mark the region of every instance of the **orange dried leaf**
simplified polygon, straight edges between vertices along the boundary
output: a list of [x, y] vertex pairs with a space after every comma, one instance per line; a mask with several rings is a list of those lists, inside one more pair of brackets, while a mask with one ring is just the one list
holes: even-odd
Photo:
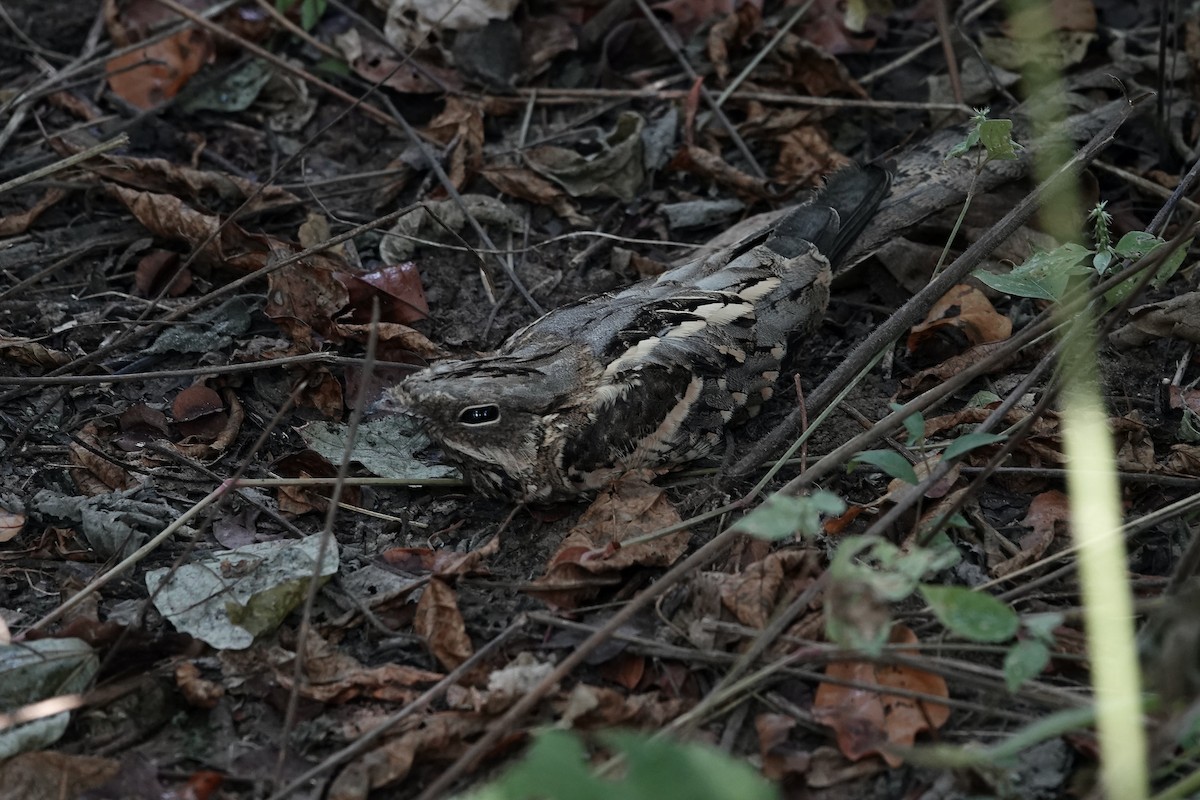
[[[906, 666], [880, 665], [859, 661], [843, 661], [830, 664], [824, 671], [827, 676], [863, 684], [873, 684], [877, 689], [862, 689], [828, 683], [820, 683], [813, 704], [813, 714], [818, 721], [834, 729], [839, 748], [846, 757], [856, 761], [868, 755], [879, 754], [893, 767], [900, 766], [904, 760], [888, 749], [893, 746], [911, 746], [918, 734], [941, 727], [949, 719], [949, 707], [943, 704], [897, 696], [885, 692], [890, 688], [906, 689], [940, 697], [949, 697], [946, 681], [938, 675]], [[895, 626], [890, 635], [891, 643], [916, 643], [915, 633], [903, 626]]]
[[416, 633], [424, 638], [431, 652], [445, 668], [454, 669], [468, 659], [475, 651], [465, 628], [465, 622], [457, 605], [457, 593], [444, 581], [436, 577], [431, 579], [420, 599], [413, 625]]

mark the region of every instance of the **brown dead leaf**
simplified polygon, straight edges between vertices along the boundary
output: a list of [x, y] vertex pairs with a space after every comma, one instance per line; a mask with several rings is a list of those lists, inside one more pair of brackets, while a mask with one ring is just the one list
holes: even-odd
[[629, 694], [609, 687], [600, 687], [581, 683], [574, 686], [566, 698], [556, 698], [552, 704], [561, 722], [579, 730], [602, 729], [618, 726], [659, 729], [680, 714], [684, 707], [683, 701], [675, 699], [665, 699], [656, 693]]
[[[111, 182], [130, 188], [152, 193], [175, 196], [211, 211], [218, 206], [237, 206], [249, 201], [243, 212], [249, 214], [301, 203], [295, 195], [275, 185], [263, 185], [243, 177], [215, 170], [200, 170], [163, 159], [101, 154], [85, 161], [83, 167]], [[90, 146], [91, 142], [75, 141], [64, 136], [51, 138], [50, 144], [61, 156], [74, 155]]]
[[610, 266], [614, 272], [627, 274], [634, 271], [640, 278], [654, 277], [661, 274], [669, 268], [667, 264], [641, 255], [629, 249], [620, 247], [612, 247], [610, 259]]
[[1058, 490], [1051, 490], [1035, 496], [1030, 503], [1026, 516], [1019, 524], [1032, 528], [1031, 532], [1020, 538], [1020, 550], [1013, 556], [992, 566], [990, 571], [993, 577], [1000, 578], [1008, 575], [1043, 558], [1057, 534], [1065, 533], [1070, 518], [1068, 497]]
[[1168, 388], [1168, 397], [1169, 407], [1176, 410], [1186, 408], [1190, 411], [1196, 414], [1200, 414], [1200, 389], [1191, 388], [1187, 389], [1175, 384], [1171, 384]]
[[449, 584], [435, 576], [429, 582], [420, 598], [413, 626], [413, 631], [424, 638], [431, 652], [446, 669], [451, 670], [460, 665], [474, 654], [473, 646], [465, 629], [465, 622], [457, 605], [457, 594]]
[[410, 53], [401, 57], [372, 35], [362, 36], [354, 30], [335, 38], [339, 47], [346, 54], [349, 65], [357, 74], [372, 84], [385, 79], [383, 85], [403, 94], [433, 94], [445, 91], [453, 92], [462, 88], [462, 82], [456, 71], [439, 65], [424, 57]]
[[150, 109], [174, 97], [204, 65], [212, 62], [214, 55], [211, 36], [206, 30], [186, 29], [166, 39], [151, 43], [127, 53], [109, 59], [106, 65], [106, 75], [109, 86], [116, 95], [135, 107], [144, 110]]
[[219, 703], [225, 692], [225, 688], [219, 684], [202, 678], [199, 667], [195, 663], [187, 661], [177, 663], [175, 670], [175, 681], [186, 701], [191, 707], [209, 710], [214, 709]]
[[1128, 315], [1130, 321], [1112, 333], [1109, 338], [1113, 344], [1122, 347], [1133, 347], [1142, 346], [1161, 338], [1180, 340], [1194, 344], [1200, 343], [1200, 292], [1187, 292], [1163, 301], [1142, 305], [1129, 310]]
[[69, 460], [72, 465], [71, 474], [82, 494], [92, 496], [133, 487], [137, 482], [124, 466], [101, 455], [106, 449], [102, 443], [108, 439], [112, 431], [108, 427], [101, 428], [97, 422], [89, 422], [76, 435], [69, 447]]
[[[846, 757], [855, 761], [872, 754], [878, 754], [893, 767], [899, 767], [904, 760], [889, 750], [890, 746], [911, 746], [919, 733], [941, 728], [949, 718], [950, 709], [946, 705], [887, 694], [885, 689], [898, 688], [943, 697], [949, 697], [947, 683], [940, 676], [907, 666], [874, 664], [860, 661], [840, 661], [829, 664], [824, 671], [826, 676], [878, 687], [873, 690], [823, 683], [819, 685], [813, 703], [813, 715], [816, 720], [834, 729], [839, 748]], [[893, 644], [917, 642], [917, 636], [905, 626], [897, 625], [892, 630], [889, 640]], [[904, 652], [916, 654], [915, 648]]]
[[544, 576], [533, 582], [529, 591], [552, 605], [569, 608], [593, 596], [598, 588], [593, 576], [617, 573], [630, 567], [662, 567], [672, 565], [686, 549], [691, 533], [685, 530], [626, 547], [621, 542], [679, 523], [681, 518], [660, 489], [648, 483], [643, 475], [629, 473], [600, 494], [568, 534], [550, 561]]
[[[379, 323], [378, 328], [378, 357], [382, 360], [404, 363], [413, 363], [413, 359], [404, 357], [414, 354], [422, 359], [433, 360], [446, 357], [446, 352], [420, 332], [407, 326], [396, 323]], [[366, 342], [370, 334], [370, 326], [365, 324], [348, 324], [336, 323], [332, 328], [338, 337], [348, 340]]]
[[451, 96], [446, 99], [445, 108], [427, 125], [426, 132], [434, 141], [448, 147], [453, 144], [452, 150], [445, 154], [446, 170], [452, 184], [460, 190], [469, 179], [478, 173], [483, 163], [484, 121], [483, 106], [477, 101]]
[[0, 360], [6, 360], [26, 365], [51, 369], [58, 367], [70, 362], [71, 358], [64, 352], [47, 347], [34, 339], [14, 336], [0, 329]]
[[1119, 470], [1130, 472], [1151, 472], [1157, 469], [1154, 445], [1148, 429], [1136, 410], [1122, 417], [1109, 419], [1109, 423], [1112, 430], [1116, 449], [1116, 461]]
[[527, 201], [551, 207], [557, 215], [575, 227], [586, 227], [591, 225], [591, 220], [580, 212], [569, 196], [561, 187], [525, 168], [519, 167], [502, 167], [485, 165], [479, 174], [500, 191], [513, 197]]
[[424, 293], [419, 271], [412, 261], [383, 267], [373, 272], [360, 274], [335, 273], [335, 277], [345, 286], [348, 292], [347, 310], [342, 317], [343, 321], [361, 324], [371, 320], [372, 299], [378, 298], [380, 302], [380, 321], [408, 324], [427, 318], [429, 311], [428, 303]]
[[[23, 513], [19, 513], [10, 510], [4, 506], [0, 506], [0, 543], [11, 541], [19, 535], [23, 529], [26, 522], [26, 517]], [[8, 639], [0, 639], [0, 643], [6, 643]]]
[[646, 673], [646, 657], [629, 653], [622, 653], [600, 665], [599, 671], [604, 678], [630, 691], [638, 687]]
[[751, 37], [761, 29], [762, 21], [761, 7], [752, 3], [741, 3], [733, 13], [726, 15], [710, 28], [706, 40], [706, 49], [709, 60], [722, 84], [726, 82], [732, 70], [730, 63], [730, 52], [742, 52], [749, 46]]
[[185, 434], [185, 438], [174, 444], [176, 450], [187, 457], [197, 460], [209, 460], [218, 456], [233, 443], [241, 429], [245, 414], [244, 408], [233, 389], [225, 386], [220, 393], [228, 413], [215, 414], [211, 420], [204, 418], [197, 420], [198, 425], [195, 429], [199, 433], [192, 433], [184, 426], [180, 426], [180, 432]]
[[736, 0], [665, 0], [653, 4], [652, 9], [666, 15], [685, 42], [702, 25], [715, 18], [732, 14], [737, 4]]
[[737, 169], [725, 161], [718, 155], [696, 145], [684, 144], [676, 154], [668, 166], [674, 169], [690, 172], [732, 190], [741, 196], [756, 199], [778, 200], [784, 196], [783, 192], [778, 190], [767, 181], [750, 175]]
[[720, 596], [725, 607], [744, 625], [758, 629], [765, 627], [779, 606], [781, 597], [796, 595], [813, 581], [820, 568], [821, 556], [812, 550], [790, 548], [772, 552], [765, 558], [751, 565], [741, 572], [724, 576], [720, 583]]
[[932, 306], [923, 321], [912, 328], [907, 340], [907, 348], [918, 363], [928, 364], [942, 361], [969, 346], [1006, 340], [1012, 335], [1012, 321], [997, 312], [983, 292], [972, 286], [960, 284], [953, 287]]
[[68, 195], [65, 189], [51, 187], [46, 190], [36, 202], [24, 212], [15, 213], [0, 217], [0, 237], [16, 236], [25, 233], [43, 213]]
[[[337, 477], [337, 468], [313, 451], [303, 451], [282, 458], [275, 462], [274, 469], [281, 476], [301, 479]], [[327, 504], [326, 497], [333, 487], [321, 486], [298, 486], [278, 486], [277, 501], [282, 512], [297, 515], [316, 510], [324, 511]], [[361, 493], [358, 487], [347, 486], [343, 489], [342, 500], [352, 505], [361, 505]]]
[[442, 577], [452, 577], [466, 575], [489, 575], [489, 571], [482, 562], [499, 552], [500, 540], [499, 536], [493, 536], [481, 547], [466, 553], [460, 552], [451, 548], [390, 548], [379, 553], [380, 558], [400, 570], [415, 574], [429, 573]]
[[251, 235], [235, 223], [228, 223], [223, 226], [219, 216], [202, 213], [189, 206], [179, 198], [172, 195], [135, 190], [109, 183], [108, 190], [121, 201], [141, 224], [157, 236], [170, 241], [183, 242], [195, 249], [220, 227], [218, 237], [198, 253], [196, 263], [213, 268], [230, 268], [245, 272], [255, 271], [267, 263], [270, 238]]
[[7, 796], [24, 800], [54, 800], [58, 798], [79, 797], [113, 779], [121, 769], [120, 760], [45, 751], [19, 753], [0, 764], [0, 785]]
[[[441, 674], [397, 664], [384, 664], [377, 667], [365, 667], [356, 659], [342, 651], [315, 631], [311, 631], [305, 641], [304, 678], [297, 690], [302, 697], [324, 703], [343, 704], [361, 696], [388, 702], [409, 703], [425, 688], [444, 678]], [[286, 692], [293, 687], [293, 654], [276, 647], [269, 650], [257, 646], [240, 654], [227, 651], [221, 654], [226, 675], [239, 674], [258, 675], [266, 669]]]
[[870, 17], [862, 21], [867, 24], [862, 31], [852, 30], [847, 24], [846, 6], [839, 0], [817, 0], [801, 25], [798, 33], [802, 39], [824, 52], [833, 55], [839, 55], [847, 53], [866, 52], [873, 49], [879, 34], [883, 31], [883, 20], [877, 16]]
[[920, 371], [902, 381], [897, 396], [902, 397], [912, 396], [948, 379], [968, 368], [987, 360], [991, 361], [990, 374], [1001, 372], [1019, 361], [1036, 355], [1028, 348], [998, 360], [991, 359], [992, 354], [1006, 347], [1006, 342], [993, 342], [975, 346], [932, 367]]
[[557, 56], [565, 52], [574, 51], [578, 48], [578, 40], [572, 23], [562, 14], [548, 14], [539, 16], [529, 16], [520, 21], [521, 35], [521, 71], [525, 82], [546, 70]]
[[821, 126], [801, 125], [776, 137], [779, 153], [772, 173], [774, 178], [785, 185], [799, 187], [816, 185], [821, 176], [850, 164], [850, 160], [833, 148], [828, 135]]
[[790, 741], [790, 733], [797, 723], [795, 719], [784, 714], [764, 713], [755, 717], [755, 726], [759, 741], [759, 750], [762, 763], [762, 770], [765, 777], [776, 782], [786, 779], [805, 775], [810, 767], [811, 756], [799, 743]]
[[185, 293], [192, 286], [192, 274], [190, 269], [179, 270], [180, 258], [179, 253], [155, 248], [140, 258], [135, 270], [135, 286], [140, 296], [147, 297], [155, 297], [162, 293], [169, 297], [177, 297]]
[[764, 63], [764, 68], [756, 71], [756, 82], [766, 83], [782, 91], [794, 91], [816, 96], [826, 96], [840, 94], [866, 99], [868, 94], [851, 75], [846, 67], [835, 55], [837, 51], [826, 48], [804, 36], [788, 33]]
[[343, 769], [331, 783], [327, 796], [331, 798], [364, 798], [373, 790], [394, 785], [408, 776], [415, 762], [434, 765], [452, 761], [464, 752], [472, 740], [485, 731], [490, 723], [489, 718], [472, 712], [443, 712], [422, 718], [417, 727], [367, 752]]

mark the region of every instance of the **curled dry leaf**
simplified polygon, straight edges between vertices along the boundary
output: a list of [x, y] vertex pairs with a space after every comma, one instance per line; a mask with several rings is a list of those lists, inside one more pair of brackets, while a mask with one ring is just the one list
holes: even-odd
[[[733, 14], [738, 2], [734, 0], [665, 0], [653, 4], [653, 9], [667, 16], [682, 39], [686, 41], [699, 28], [712, 20]], [[760, 0], [755, 0], [755, 4], [760, 4]]]
[[[949, 697], [946, 681], [940, 676], [907, 666], [874, 664], [861, 661], [839, 661], [826, 666], [825, 676], [872, 686], [876, 689], [862, 689], [822, 682], [813, 701], [813, 715], [816, 720], [834, 729], [839, 748], [846, 757], [855, 761], [872, 754], [878, 754], [893, 767], [900, 766], [904, 760], [888, 750], [888, 746], [911, 746], [919, 733], [941, 728], [949, 718], [950, 708], [939, 703], [887, 694], [886, 689], [895, 688], [941, 697]], [[917, 636], [905, 626], [897, 625], [892, 630], [889, 641], [893, 644], [917, 643]], [[915, 648], [902, 651], [916, 656]]]
[[363, 37], [356, 28], [337, 35], [335, 40], [338, 47], [346, 57], [347, 63], [358, 75], [373, 84], [383, 80], [383, 84], [402, 94], [431, 94], [462, 89], [462, 82], [456, 71], [434, 63], [420, 54], [407, 54], [402, 58], [372, 35]]
[[1033, 530], [1020, 538], [1020, 550], [1010, 558], [994, 565], [990, 570], [993, 577], [1003, 577], [1042, 558], [1057, 535], [1065, 532], [1070, 518], [1068, 497], [1062, 492], [1057, 490], [1050, 490], [1035, 496], [1030, 503], [1026, 516], [1019, 524]]
[[428, 124], [426, 131], [431, 138], [444, 146], [454, 146], [446, 155], [446, 172], [454, 187], [461, 190], [465, 183], [479, 171], [483, 164], [484, 116], [482, 103], [451, 96], [447, 98], [446, 105], [442, 112]]
[[578, 227], [586, 227], [591, 225], [591, 219], [580, 213], [562, 188], [539, 176], [530, 170], [519, 167], [508, 167], [486, 166], [480, 172], [481, 176], [499, 190], [512, 197], [551, 207], [556, 214], [571, 224]]
[[201, 384], [197, 384], [181, 391], [174, 400], [172, 406], [173, 417], [180, 432], [188, 443], [211, 442], [224, 428], [228, 419], [221, 396], [214, 390]]
[[157, 236], [170, 241], [182, 242], [196, 249], [213, 234], [218, 233], [217, 238], [197, 253], [197, 263], [214, 268], [230, 268], [251, 273], [267, 264], [270, 238], [251, 235], [235, 223], [223, 224], [219, 216], [202, 213], [189, 206], [180, 198], [166, 194], [135, 190], [109, 183], [108, 190], [121, 201], [141, 224]]
[[346, 286], [348, 293], [348, 313], [343, 316], [346, 322], [361, 323], [370, 322], [372, 299], [378, 298], [380, 302], [380, 321], [408, 324], [428, 317], [429, 307], [422, 285], [419, 271], [413, 262], [407, 261], [364, 274], [336, 273], [335, 277]]
[[552, 703], [562, 723], [577, 729], [588, 729], [622, 727], [660, 728], [680, 714], [684, 706], [683, 701], [678, 699], [665, 699], [657, 693], [627, 694], [612, 688], [595, 686], [581, 683], [576, 685], [565, 698], [558, 698]]
[[1012, 335], [1012, 321], [997, 312], [984, 293], [972, 286], [960, 284], [953, 287], [931, 307], [924, 321], [912, 327], [907, 340], [907, 348], [919, 363], [936, 363], [969, 346], [1006, 340]]
[[192, 275], [190, 269], [179, 270], [180, 258], [178, 253], [164, 250], [152, 250], [139, 259], [135, 272], [135, 286], [139, 294], [144, 297], [155, 297], [165, 292], [166, 296], [177, 297], [185, 293], [192, 286]]
[[[207, 207], [219, 204], [231, 207], [249, 202], [243, 211], [247, 215], [283, 206], [297, 205], [300, 201], [293, 193], [274, 185], [265, 186], [252, 180], [217, 170], [201, 170], [158, 158], [144, 158], [107, 154], [102, 154], [84, 161], [84, 168], [111, 182], [134, 189], [186, 198], [198, 206]], [[91, 143], [76, 142], [64, 136], [51, 138], [50, 145], [62, 156], [71, 156], [83, 150]]]
[[475, 652], [466, 630], [465, 622], [457, 604], [457, 595], [453, 588], [441, 578], [433, 577], [421, 594], [413, 624], [414, 632], [424, 638], [430, 651], [442, 666], [449, 670], [458, 667]]
[[690, 172], [732, 190], [739, 195], [746, 198], [777, 200], [784, 195], [764, 179], [757, 178], [741, 171], [726, 162], [719, 156], [697, 145], [684, 145], [670, 162], [670, 167]]
[[1023, 360], [1038, 355], [1028, 347], [1002, 358], [994, 358], [993, 354], [999, 352], [1006, 346], [1007, 342], [991, 342], [975, 346], [932, 367], [919, 371], [901, 382], [897, 397], [908, 397], [919, 393], [954, 376], [966, 369], [987, 361], [991, 366], [989, 374], [999, 373]]
[[179, 662], [175, 669], [175, 681], [187, 703], [192, 707], [208, 710], [214, 709], [219, 703], [225, 692], [225, 688], [219, 684], [202, 678], [199, 667], [191, 662]]
[[123, 466], [101, 455], [105, 450], [101, 440], [107, 440], [111, 432], [108, 428], [101, 429], [97, 423], [89, 422], [76, 435], [69, 447], [72, 478], [81, 492], [88, 497], [133, 487], [137, 483], [132, 476]]
[[730, 63], [730, 52], [740, 52], [747, 48], [753, 35], [761, 29], [762, 17], [761, 10], [758, 5], [751, 3], [742, 3], [733, 13], [727, 14], [710, 28], [706, 40], [706, 49], [709, 60], [722, 85], [728, 80], [732, 70]]
[[491, 718], [472, 712], [444, 712], [421, 718], [415, 727], [367, 752], [340, 772], [330, 785], [328, 796], [332, 798], [364, 798], [372, 790], [395, 785], [409, 776], [415, 762], [436, 769], [441, 764], [456, 758], [465, 751], [470, 741], [485, 731], [491, 722]]
[[742, 624], [758, 629], [765, 627], [777, 609], [782, 596], [795, 596], [813, 581], [820, 567], [820, 556], [816, 551], [791, 548], [773, 552], [738, 573], [722, 575], [720, 579], [720, 596], [724, 605]]
[[852, 162], [833, 147], [828, 135], [821, 126], [810, 125], [800, 125], [776, 137], [780, 150], [773, 169], [774, 178], [785, 185], [797, 187], [815, 185], [822, 176], [848, 165]]
[[186, 29], [170, 37], [109, 59], [106, 66], [106, 73], [109, 86], [114, 93], [133, 106], [144, 110], [152, 108], [174, 97], [204, 65], [213, 61], [212, 37], [204, 30]]
[[467, 553], [463, 553], [447, 548], [392, 548], [379, 553], [382, 559], [393, 566], [406, 572], [417, 573], [428, 572], [441, 577], [488, 574], [489, 570], [483, 565], [483, 561], [496, 555], [499, 551], [500, 541], [499, 536], [493, 536], [482, 546]]
[[631, 203], [645, 180], [642, 133], [646, 123], [642, 116], [633, 112], [623, 112], [618, 119], [614, 129], [603, 138], [600, 152], [588, 155], [561, 146], [547, 145], [532, 148], [525, 153], [528, 164], [540, 174], [561, 185], [573, 197], [608, 197]]
[[[26, 522], [26, 517], [23, 513], [19, 513], [0, 506], [0, 543], [14, 540], [21, 532]], [[0, 644], [7, 643], [7, 639], [0, 635]], [[4, 634], [7, 630], [0, 630], [0, 634]]]
[[25, 233], [43, 213], [68, 195], [64, 189], [52, 187], [46, 190], [36, 202], [24, 212], [15, 213], [0, 217], [0, 237], [16, 236]]
[[[274, 465], [275, 471], [282, 476], [300, 479], [323, 478], [331, 478], [337, 476], [337, 468], [332, 464], [313, 451], [304, 451], [280, 458]], [[316, 510], [325, 510], [327, 503], [326, 496], [332, 492], [332, 486], [313, 486], [307, 487], [299, 486], [281, 486], [278, 490], [278, 502], [281, 511], [297, 515]], [[356, 486], [347, 486], [342, 489], [341, 501], [354, 505], [361, 505], [361, 491]]]
[[600, 494], [568, 534], [551, 560], [544, 576], [533, 582], [530, 592], [552, 605], [573, 607], [594, 595], [601, 582], [595, 580], [596, 576], [612, 574], [633, 566], [668, 567], [683, 554], [690, 538], [690, 531], [680, 531], [649, 541], [625, 547], [622, 542], [679, 523], [681, 518], [660, 489], [649, 484], [643, 475], [631, 473]]
[[152, 441], [166, 439], [169, 435], [168, 421], [165, 414], [142, 403], [137, 403], [124, 410], [117, 420], [122, 434], [112, 439], [114, 445], [127, 452], [139, 451]]
[[26, 365], [51, 369], [67, 364], [72, 359], [65, 353], [55, 349], [49, 348], [30, 338], [13, 336], [0, 329], [0, 360], [6, 360]]
[[764, 776], [773, 781], [778, 781], [791, 777], [802, 777], [808, 772], [811, 762], [811, 755], [796, 742], [790, 742], [790, 731], [797, 725], [797, 720], [785, 714], [766, 713], [758, 715], [755, 719], [755, 726], [759, 741], [759, 748]]
[[[396, 664], [387, 664], [372, 668], [366, 667], [355, 658], [343, 652], [315, 631], [310, 631], [303, 660], [306, 678], [297, 688], [300, 696], [326, 703], [342, 704], [361, 696], [388, 702], [407, 703], [415, 699], [421, 688], [440, 680], [443, 676], [437, 673]], [[293, 658], [280, 658], [275, 656], [269, 667], [285, 691], [293, 687]], [[251, 665], [251, 671], [256, 674], [262, 670], [262, 665]]]

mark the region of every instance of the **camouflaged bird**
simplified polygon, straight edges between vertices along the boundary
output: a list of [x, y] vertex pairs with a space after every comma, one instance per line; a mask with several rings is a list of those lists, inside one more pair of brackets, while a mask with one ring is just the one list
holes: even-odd
[[890, 185], [890, 174], [880, 167], [843, 169], [766, 234], [618, 291], [592, 296], [546, 314], [509, 338], [494, 355], [439, 363], [414, 374], [388, 392], [383, 407], [412, 413], [478, 492], [530, 502], [547, 502], [595, 491], [631, 469], [673, 467], [710, 454], [722, 444], [724, 429], [754, 414], [771, 395], [791, 343], [811, 332], [823, 315], [828, 300], [831, 269], [873, 215]]

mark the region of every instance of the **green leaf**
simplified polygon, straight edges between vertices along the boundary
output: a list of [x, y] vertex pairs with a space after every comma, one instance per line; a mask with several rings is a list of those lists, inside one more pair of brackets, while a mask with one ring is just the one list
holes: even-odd
[[946, 158], [959, 158], [964, 156], [972, 150], [979, 142], [980, 136], [978, 128], [973, 128], [967, 135], [964, 140], [951, 147], [947, 154]]
[[1105, 273], [1111, 265], [1114, 257], [1113, 251], [1108, 249], [1104, 249], [1095, 254], [1092, 261], [1093, 268], [1101, 275]]
[[988, 160], [1016, 160], [1015, 145], [1011, 137], [1013, 122], [1008, 119], [996, 119], [983, 121], [979, 127], [979, 138], [985, 149]]
[[950, 443], [943, 453], [943, 460], [948, 461], [958, 457], [974, 449], [1006, 440], [1006, 436], [998, 434], [982, 433], [970, 433], [959, 437]]
[[[902, 422], [907, 434], [906, 444], [910, 446], [914, 445], [924, 437], [925, 431], [925, 420], [922, 413], [917, 411], [903, 418]], [[899, 411], [903, 406], [898, 403], [891, 403], [888, 407], [893, 411]]]
[[1092, 256], [1090, 251], [1076, 243], [1068, 243], [1049, 251], [1036, 253], [1027, 261], [1006, 275], [995, 275], [978, 269], [972, 273], [990, 288], [1012, 295], [1054, 301], [1061, 299], [1072, 276], [1085, 274], [1089, 271], [1084, 262]]
[[919, 480], [913, 467], [904, 457], [892, 450], [871, 450], [858, 453], [847, 465], [847, 470], [852, 471], [860, 463], [865, 463], [873, 465], [892, 477], [900, 479], [912, 485], [918, 484]]
[[777, 800], [777, 790], [749, 765], [708, 746], [654, 738], [645, 734], [610, 730], [597, 737], [612, 751], [623, 755], [628, 767], [619, 778], [606, 778], [594, 774], [588, 763], [587, 752], [577, 735], [557, 730], [539, 732], [525, 757], [488, 786], [460, 796], [460, 800], [606, 800], [616, 797], [634, 800], [725, 800], [732, 797], [753, 800]]
[[1065, 618], [1063, 614], [1058, 612], [1046, 612], [1022, 617], [1022, 624], [1026, 632], [1031, 636], [1047, 645], [1053, 645], [1055, 641], [1054, 630], [1063, 623]]
[[988, 594], [957, 586], [942, 586], [923, 584], [920, 588], [922, 594], [942, 624], [952, 632], [971, 641], [986, 643], [997, 643], [1009, 640], [1016, 634], [1020, 623], [1019, 617], [1008, 605]]
[[[628, 772], [622, 780], [608, 783], [612, 788], [608, 796], [640, 800], [726, 800], [733, 798], [749, 800], [777, 800], [778, 791], [750, 765], [708, 746], [653, 738], [644, 734], [621, 731], [600, 733], [600, 740], [624, 755], [628, 765]], [[569, 793], [561, 796], [563, 800], [573, 800], [575, 795]]]
[[1016, 643], [1007, 653], [1004, 660], [1004, 673], [1007, 687], [1010, 692], [1015, 692], [1027, 681], [1039, 675], [1050, 660], [1050, 651], [1042, 642], [1035, 640], [1024, 640]]
[[1000, 401], [1000, 396], [994, 392], [986, 390], [981, 390], [972, 396], [967, 403], [968, 408], [984, 407]]
[[1181, 441], [1193, 444], [1200, 442], [1200, 417], [1193, 411], [1189, 408], [1185, 406], [1183, 409], [1183, 415], [1178, 430], [1178, 437]]
[[1131, 231], [1123, 236], [1118, 242], [1114, 249], [1122, 257], [1130, 259], [1136, 259], [1148, 254], [1158, 247], [1163, 241], [1158, 237], [1145, 231]]
[[751, 512], [733, 524], [733, 529], [761, 539], [779, 540], [791, 537], [798, 532], [805, 538], [812, 538], [821, 532], [821, 515], [837, 515], [845, 512], [846, 504], [839, 496], [828, 491], [818, 490], [809, 495], [800, 497], [778, 494], [769, 497]]
[[305, 31], [312, 30], [325, 12], [327, 5], [326, 0], [303, 0], [301, 7], [301, 25]]

